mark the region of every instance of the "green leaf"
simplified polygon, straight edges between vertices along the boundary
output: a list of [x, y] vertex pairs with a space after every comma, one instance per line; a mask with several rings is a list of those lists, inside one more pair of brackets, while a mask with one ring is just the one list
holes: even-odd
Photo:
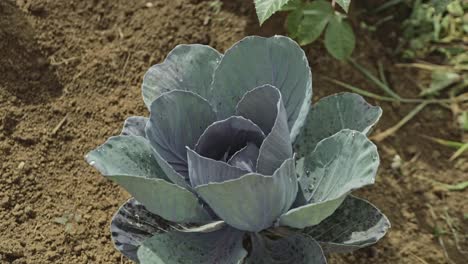
[[168, 182], [165, 178], [164, 174], [155, 159], [155, 155], [148, 141], [142, 137], [136, 136], [119, 136], [117, 137], [112, 137], [104, 144], [88, 154], [86, 158], [89, 163], [96, 168], [105, 176], [116, 182], [124, 188], [146, 207], [151, 212], [157, 214], [166, 219], [179, 222], [202, 222], [211, 219], [198, 202], [198, 198], [188, 190]]
[[252, 250], [245, 264], [280, 264], [291, 263], [298, 264], [327, 264], [326, 259], [320, 246], [312, 237], [302, 234], [295, 234], [288, 237], [275, 240], [266, 237], [259, 234], [251, 234], [252, 246]]
[[157, 64], [151, 67], [144, 76], [142, 87], [142, 95], [145, 103], [149, 110], [152, 102], [163, 93], [174, 90], [184, 90], [196, 93], [205, 98], [208, 98], [209, 88], [212, 81], [213, 72], [222, 56], [219, 52], [209, 46], [196, 44], [189, 45], [178, 45], [171, 51], [163, 63]]
[[176, 171], [173, 166], [170, 165], [160, 154], [155, 151], [154, 150], [154, 155], [157, 162], [162, 170], [170, 181], [180, 186], [190, 190], [192, 189], [189, 183], [189, 180], [183, 175]]
[[217, 215], [229, 225], [241, 230], [257, 232], [272, 226], [277, 219], [290, 208], [296, 197], [298, 187], [294, 167], [294, 163], [293, 159], [289, 159], [275, 172], [273, 176], [266, 176], [255, 173], [250, 173], [238, 179], [226, 181], [221, 183], [210, 183], [206, 185], [202, 185], [195, 188], [204, 201], [210, 206]]
[[292, 11], [297, 9], [301, 7], [302, 3], [302, 0], [289, 0], [281, 9], [280, 11]]
[[468, 131], [468, 111], [462, 111], [459, 115], [457, 119], [457, 121], [461, 129], [465, 131]]
[[93, 166], [101, 173], [105, 176], [119, 175], [138, 176], [142, 177], [167, 179], [165, 174], [156, 161], [154, 153], [149, 143], [145, 138], [138, 136], [116, 136], [108, 139], [105, 143], [86, 155], [86, 159], [89, 164]]
[[216, 160], [204, 157], [192, 150], [188, 148], [187, 152], [189, 167], [189, 175], [192, 187], [195, 187], [199, 185], [206, 184], [212, 182], [223, 182], [228, 180], [236, 179], [249, 172], [230, 165], [223, 161]]
[[302, 189], [307, 200], [315, 203], [339, 198], [355, 189], [374, 183], [379, 163], [379, 156], [376, 146], [362, 133], [348, 129], [344, 129], [330, 137], [325, 139], [318, 143], [316, 149], [312, 152], [305, 156], [303, 171], [299, 180]]
[[291, 141], [295, 138], [303, 124], [309, 110], [312, 92], [311, 72], [304, 52], [292, 39], [281, 36], [276, 36], [269, 38], [251, 36], [243, 39], [227, 51], [215, 72], [211, 93], [212, 97], [211, 102], [218, 115], [218, 119], [224, 119], [234, 114], [236, 105], [246, 92], [265, 84], [269, 84], [278, 88], [281, 92], [287, 113]]
[[207, 233], [219, 230], [225, 227], [226, 227], [226, 225], [224, 221], [213, 221], [215, 222], [210, 222], [210, 223], [199, 226], [194, 226], [193, 228], [190, 224], [190, 227], [186, 227], [180, 230], [178, 230], [182, 232], [195, 233]]
[[338, 15], [332, 17], [325, 33], [325, 46], [329, 53], [334, 57], [339, 60], [343, 60], [350, 56], [354, 49], [355, 45], [355, 36], [351, 26], [348, 22]]
[[328, 253], [337, 252], [343, 253], [348, 252], [374, 244], [384, 236], [390, 227], [390, 223], [386, 216], [370, 203], [362, 199], [350, 195], [345, 200], [340, 207], [336, 210], [334, 214], [323, 221], [318, 225], [304, 229], [303, 233], [310, 235], [321, 244], [322, 248]]
[[303, 170], [299, 179], [300, 187], [305, 199], [309, 203], [300, 207], [291, 210], [280, 218], [280, 224], [298, 228], [315, 225], [332, 214], [335, 209], [339, 206], [348, 193], [358, 188], [374, 183], [379, 163], [379, 158], [376, 146], [368, 140], [366, 136], [359, 132], [345, 129], [328, 138], [325, 139], [318, 143], [315, 151], [305, 156], [303, 163]]
[[[186, 91], [175, 90], [170, 92], [165, 93], [152, 102], [151, 109], [150, 119], [146, 127], [147, 138], [156, 152], [179, 174], [188, 180], [188, 172], [186, 146], [193, 148], [202, 134], [209, 125], [216, 121], [216, 115], [207, 101], [198, 95], [194, 93]], [[165, 166], [160, 164], [164, 170]], [[165, 172], [169, 175], [171, 173]]]
[[[459, 182], [461, 183], [451, 185], [447, 185], [447, 189], [450, 191], [462, 191], [468, 188], [468, 181], [463, 181], [465, 182]], [[465, 145], [468, 144], [467, 142]]]
[[[454, 16], [459, 17], [463, 16], [465, 12], [461, 2], [459, 1], [452, 1], [446, 6], [447, 10], [450, 14]], [[463, 3], [463, 5], [466, 5], [466, 3]]]
[[296, 38], [298, 34], [300, 23], [302, 22], [303, 16], [303, 10], [301, 9], [297, 9], [287, 14], [288, 15], [286, 21], [286, 26], [288, 33], [288, 35], [292, 38]]
[[113, 175], [108, 177], [124, 188], [151, 212], [158, 215], [167, 220], [180, 223], [204, 223], [212, 219], [199, 202], [197, 197], [191, 192], [184, 188], [161, 179], [153, 179], [141, 177], [129, 176]]
[[193, 264], [206, 263], [229, 264], [236, 264], [241, 263], [246, 256], [247, 252], [242, 245], [244, 233], [229, 227], [224, 228], [216, 231], [205, 233], [190, 233], [173, 231], [162, 234], [158, 234], [147, 240], [141, 245], [138, 251], [138, 257], [141, 264]]
[[195, 151], [202, 156], [216, 160], [225, 160], [229, 156], [235, 154], [235, 152], [246, 146], [249, 142], [255, 145], [259, 148], [264, 140], [265, 136], [261, 128], [250, 120], [240, 116], [232, 116], [224, 120], [218, 121], [210, 125], [204, 132], [199, 139], [195, 147]]
[[289, 0], [254, 0], [257, 15], [260, 22], [260, 24], [262, 24], [273, 14], [281, 9]]
[[148, 211], [143, 205], [133, 198], [131, 198], [121, 206], [112, 219], [110, 228], [112, 241], [117, 250], [118, 250], [124, 255], [133, 261], [138, 262], [137, 251], [141, 243], [155, 234], [164, 231], [173, 229], [172, 228], [173, 223], [169, 222], [154, 214]]
[[236, 114], [244, 117], [250, 120], [259, 126], [267, 136], [260, 147], [256, 172], [267, 175], [272, 175], [281, 165], [287, 159], [292, 158], [293, 154], [289, 133], [286, 111], [284, 107], [282, 97], [280, 92], [277, 88], [270, 85], [266, 85], [256, 88], [246, 93], [236, 107]]
[[125, 120], [123, 128], [121, 132], [121, 135], [126, 136], [138, 136], [145, 137], [146, 139], [145, 126], [149, 119], [145, 117], [137, 116], [134, 116], [130, 117]]
[[318, 224], [328, 217], [333, 214], [343, 201], [347, 197], [344, 195], [335, 199], [331, 199], [323, 202], [311, 203], [292, 209], [285, 214], [280, 217], [280, 226], [289, 226], [295, 228], [301, 229], [309, 226], [313, 226]]
[[350, 7], [351, 0], [336, 0], [336, 3], [342, 7], [345, 12], [348, 12], [349, 10], [349, 5]]
[[437, 93], [457, 82], [461, 80], [461, 76], [458, 74], [454, 72], [439, 71], [435, 71], [433, 72], [432, 73], [432, 81], [429, 88], [421, 92], [420, 96], [424, 96], [436, 94]]
[[254, 172], [256, 169], [258, 156], [259, 154], [259, 148], [254, 144], [250, 142], [247, 142], [247, 145], [240, 150], [233, 154], [229, 160], [228, 159], [228, 164], [242, 169], [250, 172]]
[[[278, 115], [285, 115], [285, 111], [281, 94], [279, 90], [276, 87], [266, 84], [246, 92], [236, 106], [236, 111], [235, 115], [244, 117], [260, 127], [265, 135], [268, 135], [272, 130]], [[283, 112], [279, 113], [281, 109]]]
[[358, 131], [368, 135], [371, 132], [372, 128], [378, 121], [382, 114], [382, 108], [368, 104], [362, 96], [352, 93], [339, 93], [321, 99], [313, 106], [308, 116], [304, 127], [294, 143], [294, 149], [298, 156], [302, 157], [312, 152], [315, 148], [318, 142], [344, 129], [349, 129]]
[[303, 19], [299, 26], [298, 31], [296, 36], [299, 41], [300, 45], [306, 45], [311, 43], [317, 39], [320, 36], [327, 25], [334, 12], [330, 2], [323, 1], [319, 0], [305, 5], [302, 11], [303, 15]]
[[449, 3], [453, 1], [451, 0], [431, 0], [431, 5], [433, 5], [435, 9], [436, 14], [440, 14], [444, 12], [446, 9]]

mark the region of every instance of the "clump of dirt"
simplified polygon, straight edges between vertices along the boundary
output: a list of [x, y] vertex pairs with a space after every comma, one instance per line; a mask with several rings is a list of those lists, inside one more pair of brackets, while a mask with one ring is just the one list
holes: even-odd
[[[128, 262], [112, 247], [108, 226], [114, 212], [128, 197], [127, 193], [102, 177], [84, 162], [83, 156], [112, 135], [118, 134], [125, 118], [132, 115], [147, 115], [140, 93], [141, 77], [151, 65], [160, 62], [175, 45], [182, 43], [204, 43], [223, 51], [244, 36], [249, 34], [268, 35], [283, 33], [283, 19], [281, 15], [258, 28], [252, 1], [241, 1], [135, 0], [130, 4], [125, 0], [83, 1], [8, 0], [0, 2], [0, 119], [0, 251], [0, 263], [107, 263]], [[454, 164], [447, 161], [451, 153], [421, 138], [422, 134], [446, 138], [454, 137], [457, 132], [447, 111], [432, 105], [395, 135], [379, 144], [383, 162], [376, 185], [357, 193], [376, 204], [392, 221], [393, 227], [385, 238], [376, 245], [351, 254], [330, 256], [330, 263], [462, 263], [466, 258], [459, 249], [466, 248], [467, 214], [466, 191], [450, 192], [438, 185], [434, 181], [452, 184], [467, 179], [466, 157]], [[340, 91], [322, 77], [332, 77], [379, 92], [347, 64], [336, 61], [328, 56], [322, 45], [318, 43], [305, 48], [313, 69], [315, 98]], [[358, 32], [359, 43], [355, 57], [368, 68], [378, 60], [384, 61], [391, 84], [401, 95], [410, 96], [417, 93], [411, 81], [414, 73], [392, 67], [391, 61], [382, 54], [383, 46], [365, 32]], [[376, 133], [395, 124], [414, 106], [374, 102], [384, 108], [384, 117], [377, 128]], [[391, 168], [392, 161], [397, 154], [402, 158], [401, 166]]]

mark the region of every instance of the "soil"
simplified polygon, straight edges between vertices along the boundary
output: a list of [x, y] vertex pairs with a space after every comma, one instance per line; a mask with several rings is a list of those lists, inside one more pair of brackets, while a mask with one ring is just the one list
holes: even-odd
[[[255, 34], [267, 36], [284, 33], [282, 15], [276, 16], [259, 29], [252, 1], [225, 1], [218, 11], [214, 1], [164, 0], [84, 0], [1, 0], [0, 6], [0, 263], [128, 263], [112, 246], [108, 226], [114, 212], [128, 197], [127, 193], [101, 176], [83, 160], [84, 155], [111, 136], [119, 133], [124, 119], [131, 115], [148, 115], [140, 95], [142, 76], [150, 66], [163, 60], [166, 54], [178, 43], [204, 43], [224, 51], [243, 36]], [[398, 132], [378, 144], [382, 159], [382, 165], [375, 185], [356, 194], [373, 202], [389, 217], [393, 226], [387, 236], [374, 246], [350, 254], [330, 256], [330, 263], [466, 263], [468, 220], [467, 189], [460, 191], [447, 191], [433, 181], [452, 184], [468, 180], [468, 164], [466, 155], [451, 163], [448, 159], [453, 152], [424, 139], [423, 135], [459, 140], [460, 134], [449, 111], [436, 105], [430, 105]], [[373, 34], [355, 27], [359, 36], [354, 58], [368, 68], [374, 69], [377, 61], [383, 61], [390, 84], [401, 95], [411, 97], [419, 93], [414, 83], [425, 76], [416, 71], [394, 67], [394, 60], [386, 51], [389, 47], [379, 42]], [[314, 99], [343, 90], [328, 82], [324, 77], [336, 78], [378, 93], [376, 88], [350, 66], [331, 58], [320, 43], [305, 47], [313, 72]], [[384, 115], [374, 133], [378, 133], [392, 126], [408, 113], [415, 105], [397, 105], [368, 99], [384, 108]], [[395, 155], [401, 156], [401, 166], [391, 166]]]

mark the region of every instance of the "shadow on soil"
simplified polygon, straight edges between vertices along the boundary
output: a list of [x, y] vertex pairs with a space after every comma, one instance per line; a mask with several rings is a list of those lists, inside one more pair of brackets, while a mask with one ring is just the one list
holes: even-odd
[[[29, 104], [36, 104], [45, 102], [60, 95], [62, 91], [62, 87], [51, 69], [47, 59], [40, 51], [37, 42], [34, 37], [34, 31], [28, 22], [23, 12], [12, 2], [8, 0], [0, 2], [0, 90], [4, 89], [7, 93], [17, 98], [24, 103]], [[45, 14], [38, 11], [35, 15], [40, 16]]]

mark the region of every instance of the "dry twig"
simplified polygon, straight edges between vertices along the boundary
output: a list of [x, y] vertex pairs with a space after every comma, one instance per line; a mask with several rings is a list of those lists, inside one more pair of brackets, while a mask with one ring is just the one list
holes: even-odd
[[58, 131], [64, 124], [66, 121], [68, 117], [68, 114], [66, 114], [62, 120], [58, 123], [56, 127], [52, 130], [51, 135], [55, 135]]

